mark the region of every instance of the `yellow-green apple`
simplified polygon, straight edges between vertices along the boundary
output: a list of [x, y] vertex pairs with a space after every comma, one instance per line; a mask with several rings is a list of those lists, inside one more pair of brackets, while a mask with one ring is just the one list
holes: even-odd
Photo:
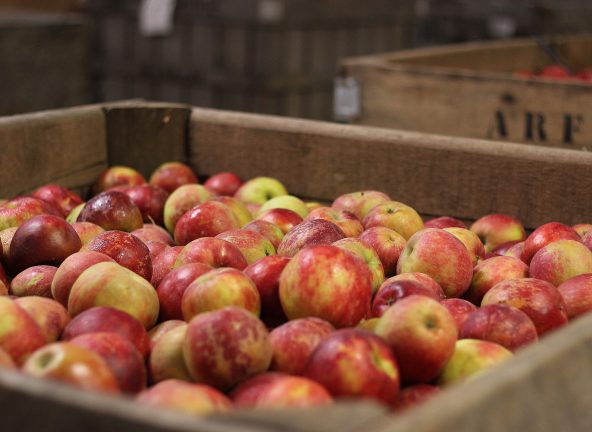
[[396, 274], [396, 266], [400, 256], [405, 247], [406, 243], [405, 238], [395, 231], [384, 227], [374, 227], [363, 231], [359, 237], [361, 241], [370, 246], [376, 251], [383, 266], [385, 276], [392, 276]]
[[4, 349], [0, 348], [0, 368], [5, 368], [16, 369], [16, 365], [10, 356]]
[[270, 241], [273, 246], [276, 250], [284, 236], [283, 231], [276, 225], [270, 222], [262, 220], [253, 220], [253, 221], [244, 226], [242, 229], [256, 232], [260, 234]]
[[361, 222], [371, 210], [378, 205], [391, 201], [389, 196], [379, 191], [367, 190], [368, 191], [363, 191], [348, 193], [342, 195], [335, 199], [331, 206], [334, 209], [347, 211], [353, 213]]
[[568, 318], [572, 319], [592, 311], [592, 274], [583, 274], [569, 279], [557, 287], [566, 305]]
[[477, 234], [483, 243], [486, 252], [490, 252], [500, 245], [509, 241], [523, 241], [526, 237], [525, 231], [521, 222], [510, 216], [503, 214], [489, 214], [478, 219], [471, 225], [470, 230]]
[[81, 247], [81, 242], [75, 230], [63, 219], [56, 216], [46, 214], [33, 217], [19, 226], [12, 239], [10, 245], [7, 270], [14, 275], [30, 266], [42, 264], [58, 265], [72, 254], [79, 251]]
[[71, 289], [68, 301], [68, 312], [73, 317], [95, 306], [103, 306], [116, 308], [128, 313], [138, 320], [148, 329], [154, 325], [158, 317], [159, 309], [158, 297], [156, 291], [148, 281], [130, 270], [116, 263], [104, 262], [93, 265], [83, 271], [74, 283]]
[[314, 210], [321, 207], [324, 207], [324, 204], [321, 203], [316, 201], [306, 201], [305, 204], [309, 212], [309, 213]]
[[271, 242], [264, 236], [254, 231], [241, 229], [231, 230], [217, 235], [216, 238], [222, 239], [236, 246], [241, 252], [245, 258], [248, 265], [253, 263], [261, 258], [268, 256], [275, 255], [276, 253], [275, 249]]
[[374, 333], [377, 325], [379, 321], [379, 317], [375, 317], [371, 318], [360, 321], [356, 327], [362, 330], [364, 330], [369, 331]]
[[334, 209], [330, 207], [326, 207], [322, 206], [311, 210], [304, 220], [323, 219], [333, 223], [340, 227], [346, 236], [347, 237], [357, 237], [361, 235], [364, 230], [363, 225], [357, 217], [348, 211]]
[[150, 350], [151, 352], [154, 346], [163, 335], [175, 328], [186, 325], [185, 321], [179, 320], [167, 320], [161, 322], [155, 326], [148, 332], [148, 336], [150, 340]]
[[307, 207], [305, 203], [300, 199], [294, 196], [290, 195], [282, 195], [272, 198], [264, 203], [263, 203], [259, 211], [261, 213], [271, 209], [278, 208], [282, 208], [291, 210], [299, 214], [302, 218], [306, 218], [309, 212]]
[[112, 258], [120, 265], [134, 272], [148, 281], [152, 279], [152, 263], [149, 249], [140, 239], [129, 233], [116, 230], [111, 230], [98, 235], [87, 245], [87, 250], [102, 253]]
[[82, 246], [81, 249], [84, 250], [88, 244], [93, 239], [98, 235], [105, 231], [102, 227], [90, 222], [72, 222], [71, 225], [78, 235], [81, 241]]
[[35, 216], [48, 213], [48, 204], [38, 198], [28, 197], [17, 197], [7, 202], [0, 206], [0, 230], [4, 230], [13, 227], [18, 227], [26, 221]]
[[467, 228], [466, 224], [458, 219], [448, 216], [442, 216], [430, 220], [424, 223], [424, 228], [437, 228], [441, 229], [454, 227], [463, 228]]
[[93, 193], [98, 194], [114, 187], [119, 186], [134, 186], [147, 183], [145, 179], [138, 171], [130, 167], [124, 166], [113, 166], [104, 170], [98, 177], [93, 186]]
[[269, 177], [255, 177], [243, 183], [235, 193], [235, 197], [246, 203], [253, 203], [261, 205], [273, 198], [279, 196], [287, 195], [288, 193], [284, 185], [277, 179]]
[[185, 363], [183, 355], [183, 347], [187, 331], [187, 324], [183, 322], [183, 325], [178, 326], [164, 334], [154, 345], [151, 351], [148, 366], [149, 370], [150, 382], [153, 384], [170, 379], [177, 379], [190, 382], [193, 380]]
[[246, 409], [265, 409], [322, 406], [331, 404], [333, 400], [328, 391], [322, 386], [316, 382], [306, 378], [277, 372], [260, 374], [242, 383], [231, 392], [231, 397], [236, 407]]
[[152, 407], [162, 408], [194, 416], [203, 416], [216, 413], [222, 413], [232, 410], [232, 402], [221, 392], [209, 386], [171, 379], [159, 383], [141, 392], [136, 399], [140, 403]]
[[226, 231], [241, 228], [238, 220], [230, 208], [226, 205], [216, 201], [207, 201], [204, 203], [200, 204], [187, 212], [180, 218], [175, 226], [174, 235], [175, 242], [180, 245], [185, 245], [196, 239], [204, 237], [213, 237]]
[[263, 323], [251, 313], [244, 309], [236, 307], [229, 307], [197, 315], [189, 323], [183, 349], [185, 362], [195, 382], [207, 384], [222, 390], [226, 390], [256, 374], [266, 371], [270, 364], [272, 356], [272, 348], [268, 332]]
[[235, 174], [230, 172], [220, 172], [209, 177], [204, 184], [204, 185], [212, 194], [222, 196], [234, 196], [242, 184], [242, 180]]
[[540, 249], [549, 244], [558, 240], [572, 240], [580, 242], [582, 241], [580, 235], [572, 228], [558, 222], [551, 222], [540, 226], [531, 233], [526, 239], [524, 245], [524, 250], [522, 256], [522, 260], [529, 265], [531, 260]]
[[244, 203], [236, 198], [228, 196], [217, 196], [210, 199], [224, 204], [228, 206], [232, 211], [237, 218], [239, 223], [239, 227], [243, 227], [249, 223], [253, 220], [253, 216], [250, 211]]
[[515, 352], [518, 348], [537, 341], [538, 339], [537, 331], [531, 319], [523, 312], [515, 307], [499, 304], [490, 304], [482, 307], [476, 310], [467, 317], [459, 332], [459, 339], [475, 339], [484, 340], [496, 343], [513, 352]]
[[371, 281], [373, 294], [376, 293], [383, 282], [385, 278], [384, 271], [381, 261], [378, 255], [372, 247], [367, 245], [358, 239], [346, 237], [333, 243], [333, 245], [351, 253], [363, 261], [368, 267], [372, 275], [372, 279]]
[[303, 222], [303, 218], [292, 210], [280, 208], [274, 208], [261, 213], [257, 213], [256, 220], [261, 220], [269, 222], [279, 227], [283, 234], [285, 234], [293, 228]]
[[158, 241], [169, 245], [173, 245], [173, 240], [171, 235], [165, 229], [158, 225], [149, 223], [143, 225], [143, 227], [135, 230], [130, 233], [137, 237], [145, 243], [149, 241]]
[[473, 266], [475, 266], [478, 262], [484, 258], [485, 254], [485, 250], [483, 244], [477, 235], [473, 232], [465, 228], [451, 227], [449, 228], [444, 228], [444, 230], [450, 233], [463, 243], [467, 249], [472, 260]]
[[51, 298], [51, 286], [53, 278], [57, 270], [58, 267], [46, 265], [38, 265], [36, 266], [29, 267], [18, 274], [13, 278], [10, 285], [11, 293], [17, 297], [32, 296], [39, 296]]
[[337, 328], [354, 326], [369, 314], [372, 291], [370, 271], [362, 261], [337, 247], [328, 245], [306, 247], [294, 256], [281, 273], [279, 289], [280, 300], [283, 309], [288, 319], [302, 318], [312, 316], [324, 319]]
[[61, 211], [61, 215], [65, 218], [75, 207], [83, 203], [83, 200], [76, 194], [72, 191], [62, 186], [54, 184], [47, 184], [36, 189], [31, 195], [34, 197], [50, 203]]
[[90, 199], [86, 204], [78, 216], [77, 221], [82, 222], [91, 222], [96, 224], [107, 230], [119, 230], [129, 232], [142, 227], [143, 223], [143, 219], [140, 210], [126, 194], [118, 191], [108, 191], [99, 194]]
[[557, 286], [571, 278], [583, 274], [592, 273], [592, 251], [579, 241], [569, 240], [557, 240], [546, 245], [538, 250], [532, 258], [530, 262], [529, 271], [531, 277], [547, 281]]
[[0, 231], [0, 241], [2, 249], [1, 261], [7, 263], [9, 255], [10, 244], [15, 233], [18, 227], [10, 227]]
[[504, 280], [525, 278], [528, 277], [528, 266], [518, 258], [506, 256], [496, 256], [484, 260], [480, 262], [475, 266], [470, 286], [466, 293], [464, 294], [464, 298], [476, 305], [480, 305], [484, 295], [494, 286], [498, 283]]
[[397, 360], [402, 382], [408, 384], [428, 383], [439, 374], [454, 352], [454, 348], [458, 333], [454, 319], [447, 309], [438, 302], [429, 297], [417, 295], [412, 295], [397, 302], [387, 310], [380, 318], [375, 330], [376, 334], [384, 339], [392, 349]]
[[478, 307], [466, 300], [457, 298], [443, 299], [441, 303], [450, 313], [453, 317], [455, 321], [458, 332], [463, 324], [471, 313], [477, 310]]
[[206, 264], [214, 268], [226, 267], [230, 267], [242, 270], [247, 266], [247, 262], [240, 250], [236, 246], [229, 242], [215, 237], [204, 237], [193, 241], [187, 244], [180, 252], [174, 264], [175, 268], [185, 264], [198, 262]]
[[115, 394], [120, 392], [115, 376], [105, 361], [97, 354], [85, 348], [80, 347], [67, 342], [56, 342], [36, 350], [23, 365], [21, 370], [26, 374], [34, 377], [57, 381], [86, 390]]
[[153, 171], [148, 182], [152, 185], [162, 188], [170, 194], [180, 187], [187, 184], [195, 184], [199, 182], [196, 175], [192, 168], [185, 164], [180, 162], [167, 162], [162, 164]]
[[48, 344], [58, 340], [66, 326], [70, 322], [70, 318], [64, 306], [52, 299], [36, 296], [29, 296], [15, 299], [15, 302], [28, 313], [31, 318], [36, 322], [44, 335]]
[[33, 318], [31, 318], [27, 312], [13, 300], [6, 296], [0, 296], [0, 347], [6, 351], [17, 365], [21, 365], [31, 353], [47, 343], [42, 331]]
[[204, 186], [196, 184], [187, 184], [180, 187], [170, 194], [165, 204], [163, 213], [164, 225], [170, 233], [174, 233], [175, 227], [179, 219], [188, 211], [200, 204], [210, 199], [212, 195]]
[[393, 278], [389, 278], [380, 286], [378, 291], [373, 298], [371, 317], [381, 317], [388, 308], [401, 299], [413, 295], [425, 295], [439, 302], [444, 296], [442, 289], [438, 286], [440, 292], [435, 292], [432, 287], [425, 285], [419, 281], [407, 279], [397, 280]]
[[137, 393], [146, 387], [147, 373], [143, 357], [134, 345], [128, 340], [114, 333], [102, 332], [96, 332], [80, 335], [70, 340], [68, 343], [88, 350], [95, 353], [103, 359], [113, 374], [118, 384], [119, 389], [122, 393], [131, 394]]
[[157, 255], [152, 259], [153, 271], [153, 275], [151, 280], [151, 284], [155, 287], [158, 287], [163, 279], [174, 267], [177, 258], [183, 249], [183, 246], [173, 246], [173, 247], [166, 249]]
[[319, 318], [311, 317], [307, 317], [286, 322], [270, 332], [270, 337], [273, 350], [273, 355], [270, 370], [282, 372], [294, 375], [302, 375], [312, 353], [322, 340], [329, 336], [335, 329], [330, 323]]
[[439, 384], [446, 385], [462, 381], [488, 370], [512, 357], [512, 352], [494, 342], [472, 339], [459, 339], [456, 344], [453, 355], [447, 363], [438, 379]]
[[291, 258], [274, 255], [259, 259], [245, 268], [243, 271], [255, 284], [259, 293], [261, 304], [261, 308], [260, 319], [269, 327], [273, 328], [287, 321], [287, 319], [281, 305], [279, 297], [279, 279], [283, 270]]
[[164, 217], [164, 206], [169, 196], [168, 192], [160, 187], [148, 184], [143, 184], [126, 189], [124, 193], [128, 195], [132, 201], [139, 209], [145, 223], [152, 223], [160, 225], [163, 225]]
[[397, 273], [416, 272], [425, 273], [436, 281], [443, 289], [447, 297], [460, 297], [466, 292], [472, 279], [473, 267], [471, 258], [465, 246], [453, 235], [442, 229], [428, 228], [416, 233], [409, 239], [399, 259], [397, 266]]
[[188, 286], [200, 276], [212, 270], [212, 267], [202, 263], [189, 263], [174, 269], [165, 276], [157, 288], [157, 293], [160, 305], [160, 311], [159, 318], [161, 321], [166, 320], [183, 320], [183, 315], [181, 305], [181, 301], [184, 293]]
[[364, 228], [367, 229], [374, 227], [385, 227], [394, 230], [407, 240], [414, 234], [423, 228], [423, 222], [421, 216], [411, 207], [402, 203], [394, 201], [388, 201], [375, 207], [366, 215], [362, 221]]
[[582, 237], [587, 233], [592, 231], [592, 224], [586, 223], [579, 223], [581, 224], [576, 224], [571, 227]]
[[316, 245], [328, 245], [346, 237], [339, 227], [331, 222], [321, 219], [316, 219], [303, 222], [296, 226], [287, 233], [282, 240], [277, 250], [278, 255], [291, 257], [304, 248]]
[[516, 279], [505, 280], [492, 287], [485, 295], [481, 303], [481, 307], [492, 304], [503, 304], [516, 307], [526, 314], [532, 321], [537, 329], [537, 333], [539, 337], [550, 331], [566, 324], [568, 320], [565, 303], [556, 287], [550, 283], [545, 281], [533, 278]]
[[94, 307], [83, 312], [72, 319], [66, 326], [62, 335], [62, 339], [66, 341], [83, 334], [98, 332], [103, 332], [114, 333], [119, 335], [133, 343], [144, 358], [148, 356], [150, 343], [147, 332], [143, 325], [136, 319], [130, 315], [117, 309], [109, 307]]
[[71, 255], [63, 261], [58, 268], [52, 280], [51, 287], [51, 293], [53, 298], [63, 305], [67, 306], [71, 288], [78, 277], [84, 270], [95, 264], [102, 262], [115, 262], [112, 258], [102, 253], [91, 251], [80, 251]]
[[182, 296], [181, 307], [184, 320], [188, 322], [197, 315], [231, 306], [243, 308], [258, 317], [261, 309], [260, 297], [257, 288], [251, 279], [241, 271], [233, 268], [219, 268], [210, 271], [197, 278], [187, 287]]
[[441, 389], [438, 386], [426, 384], [418, 384], [404, 388], [400, 391], [396, 401], [391, 406], [392, 409], [397, 412], [401, 412], [408, 409], [416, 406], [430, 399], [439, 393]]
[[71, 224], [77, 221], [79, 216], [86, 204], [87, 203], [81, 203], [73, 209], [71, 211], [66, 217], [66, 221]]
[[312, 353], [302, 375], [323, 385], [334, 397], [352, 397], [371, 398], [390, 405], [396, 400], [400, 386], [400, 377], [396, 359], [387, 343], [373, 333], [358, 329], [342, 329], [334, 332], [321, 341]]

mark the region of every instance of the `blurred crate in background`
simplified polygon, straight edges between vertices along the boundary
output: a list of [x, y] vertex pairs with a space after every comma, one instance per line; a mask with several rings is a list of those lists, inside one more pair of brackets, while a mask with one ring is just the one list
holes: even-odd
[[162, 36], [147, 36], [140, 33], [138, 17], [141, 4], [139, 0], [118, 1], [90, 0], [89, 8], [95, 27], [95, 47], [94, 64], [96, 99], [104, 101], [137, 97], [192, 104], [209, 107], [330, 120], [332, 113], [333, 80], [339, 60], [348, 56], [396, 50], [413, 46], [414, 38], [415, 1], [411, 0], [277, 0], [178, 0], [174, 14], [174, 25], [170, 33]]
[[551, 34], [561, 34], [588, 33], [592, 32], [592, 1], [588, 0], [538, 0], [534, 13], [534, 18], [540, 33]]

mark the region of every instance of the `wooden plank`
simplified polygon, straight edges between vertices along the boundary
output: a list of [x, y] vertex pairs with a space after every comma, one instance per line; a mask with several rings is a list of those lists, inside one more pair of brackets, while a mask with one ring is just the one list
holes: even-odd
[[0, 118], [0, 141], [2, 145], [2, 155], [0, 159], [0, 197], [6, 198], [28, 192], [46, 183], [56, 183], [84, 193], [88, 185], [92, 183], [107, 165], [105, 122], [101, 107], [85, 107], [56, 111], [50, 111]]
[[279, 178], [293, 194], [321, 200], [332, 200], [342, 193], [373, 188], [384, 191], [394, 199], [408, 203], [422, 213], [436, 215], [450, 215], [465, 219], [475, 219], [488, 213], [499, 212], [515, 215], [529, 228], [554, 220], [569, 224], [587, 221], [592, 213], [592, 203], [588, 196], [592, 177], [592, 154], [581, 152], [516, 144], [447, 137], [375, 128], [368, 128], [209, 110], [194, 109], [190, 125], [190, 161], [201, 174], [208, 175], [221, 171], [234, 171], [244, 179], [264, 174]]

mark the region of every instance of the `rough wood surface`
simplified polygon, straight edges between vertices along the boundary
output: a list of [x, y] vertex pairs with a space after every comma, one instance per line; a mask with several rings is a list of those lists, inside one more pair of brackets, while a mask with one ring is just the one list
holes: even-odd
[[587, 221], [592, 211], [592, 203], [589, 199], [589, 188], [592, 183], [592, 153], [524, 145], [430, 135], [375, 128], [369, 128], [200, 109], [195, 109], [191, 117], [190, 134], [190, 161], [201, 174], [209, 175], [219, 171], [234, 171], [245, 179], [259, 175], [267, 175], [279, 178], [293, 194], [315, 199], [332, 200], [340, 194], [357, 190], [376, 189], [388, 193], [393, 199], [408, 203], [424, 214], [449, 215], [467, 219], [475, 219], [488, 213], [499, 212], [514, 215], [530, 228], [554, 220], [570, 224]]
[[[530, 143], [540, 145], [586, 150], [592, 150], [592, 85], [578, 82], [554, 81], [541, 79], [529, 80], [515, 77], [511, 73], [525, 69], [537, 70], [553, 62], [533, 40], [521, 40], [508, 42], [474, 43], [461, 46], [443, 47], [345, 60], [343, 64], [348, 74], [360, 82], [362, 89], [362, 115], [356, 122], [360, 124], [458, 136]], [[592, 37], [560, 38], [554, 41], [559, 51], [576, 69], [589, 66], [592, 53]]]

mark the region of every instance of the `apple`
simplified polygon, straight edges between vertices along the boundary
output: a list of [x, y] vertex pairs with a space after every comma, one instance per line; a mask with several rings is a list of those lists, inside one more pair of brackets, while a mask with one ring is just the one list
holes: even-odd
[[163, 224], [164, 205], [168, 198], [169, 194], [167, 191], [157, 186], [148, 184], [144, 184], [128, 188], [124, 193], [128, 195], [132, 201], [139, 209], [145, 223]]
[[170, 194], [165, 204], [163, 213], [164, 225], [170, 233], [174, 233], [175, 227], [179, 219], [188, 211], [196, 206], [209, 200], [212, 196], [211, 194], [204, 186], [196, 184], [186, 184], [178, 188]]
[[237, 218], [240, 227], [243, 227], [249, 223], [253, 220], [253, 216], [250, 211], [245, 204], [236, 198], [231, 197], [227, 196], [219, 196], [211, 198], [212, 202], [213, 201], [219, 202], [228, 206]]
[[167, 162], [162, 164], [154, 170], [149, 180], [150, 185], [152, 185], [161, 188], [167, 192], [172, 193], [181, 186], [189, 184], [195, 184], [199, 182], [194, 171], [186, 164], [179, 162]]
[[147, 280], [117, 263], [103, 262], [94, 265], [83, 271], [73, 284], [68, 301], [68, 312], [73, 317], [95, 306], [102, 306], [113, 307], [128, 313], [138, 320], [148, 329], [154, 325], [158, 317], [159, 309], [158, 297], [155, 290]]
[[365, 229], [381, 226], [394, 230], [407, 240], [414, 234], [423, 228], [423, 221], [419, 214], [411, 207], [402, 203], [394, 201], [388, 201], [375, 207], [363, 218], [362, 222]]
[[467, 228], [466, 224], [458, 219], [448, 216], [442, 216], [430, 220], [424, 223], [424, 228], [437, 228], [442, 229], [455, 227], [460, 228]]
[[485, 371], [511, 358], [513, 354], [509, 350], [493, 342], [473, 339], [460, 339], [456, 343], [453, 355], [447, 363], [438, 379], [439, 385], [446, 385], [459, 382], [467, 379]]
[[311, 210], [304, 220], [323, 219], [333, 223], [343, 230], [346, 237], [358, 237], [364, 230], [363, 225], [357, 217], [348, 211], [338, 210], [328, 207], [321, 206]]
[[154, 346], [160, 339], [163, 335], [176, 328], [187, 324], [181, 320], [167, 320], [161, 322], [155, 326], [148, 332], [148, 336], [150, 340], [150, 351], [152, 351]]
[[243, 271], [255, 284], [259, 293], [261, 304], [261, 309], [260, 318], [268, 327], [275, 327], [287, 321], [287, 319], [281, 305], [279, 297], [279, 279], [283, 270], [291, 258], [274, 255], [261, 258], [248, 266]]
[[64, 306], [52, 299], [36, 296], [29, 296], [15, 299], [15, 302], [28, 313], [31, 318], [36, 322], [45, 337], [47, 344], [58, 340], [67, 324], [70, 322], [70, 318]]
[[463, 297], [475, 305], [480, 305], [484, 295], [494, 286], [498, 283], [505, 280], [525, 278], [528, 277], [528, 266], [519, 259], [507, 256], [496, 256], [484, 260], [480, 262], [475, 266], [470, 286]]
[[373, 318], [368, 318], [363, 320], [359, 322], [356, 328], [363, 330], [369, 331], [375, 334], [375, 330], [377, 325], [379, 321], [379, 317], [371, 317]]
[[36, 266], [29, 267], [15, 276], [11, 282], [10, 288], [12, 294], [18, 297], [31, 296], [39, 296], [51, 298], [51, 286], [53, 278], [57, 270], [57, 267], [45, 265], [38, 265]]
[[150, 377], [150, 381], [154, 384], [169, 379], [175, 379], [192, 382], [193, 380], [185, 363], [183, 355], [183, 347], [187, 331], [188, 324], [185, 323], [167, 332], [156, 342], [152, 348], [148, 365]]
[[4, 349], [0, 348], [0, 369], [3, 368], [8, 369], [8, 368], [12, 369], [16, 369], [16, 365], [10, 356]]
[[[508, 251], [513, 250], [514, 246], [518, 244], [522, 244], [523, 246], [524, 241], [519, 241], [515, 240], [513, 241], [509, 241], [502, 244], [498, 246], [489, 253], [492, 256], [507, 256]], [[522, 254], [522, 253], [517, 257], [520, 258]]]
[[94, 332], [80, 335], [70, 340], [68, 343], [88, 350], [95, 353], [103, 359], [113, 374], [122, 393], [131, 394], [137, 393], [146, 387], [147, 373], [143, 357], [134, 345], [127, 339], [117, 334], [105, 332]]
[[439, 299], [443, 299], [446, 297], [444, 292], [441, 286], [432, 278], [426, 274], [418, 272], [406, 272], [389, 278], [385, 280], [384, 284], [391, 282], [398, 281], [405, 281], [409, 280], [413, 281], [418, 282], [431, 290]]
[[395, 231], [384, 227], [374, 227], [363, 231], [359, 237], [361, 241], [370, 246], [375, 250], [383, 266], [385, 276], [392, 276], [396, 274], [396, 266], [400, 256], [405, 247], [406, 243], [405, 238]]
[[103, 228], [93, 223], [89, 222], [72, 222], [71, 225], [78, 235], [80, 239], [82, 244], [81, 249], [85, 249], [90, 241], [94, 239], [98, 235], [106, 231]]
[[273, 350], [273, 354], [271, 363], [270, 370], [282, 372], [294, 375], [302, 375], [312, 353], [322, 340], [329, 336], [336, 329], [328, 322], [319, 318], [311, 317], [307, 317], [286, 322], [270, 332], [270, 338]]
[[565, 281], [557, 287], [566, 305], [568, 318], [571, 319], [575, 318], [592, 311], [592, 273], [575, 276]]
[[238, 229], [236, 230], [230, 230], [216, 236], [216, 238], [222, 239], [234, 245], [240, 250], [248, 264], [252, 264], [259, 259], [268, 256], [275, 255], [276, 253], [275, 248], [269, 240], [259, 233], [249, 230]]
[[583, 244], [587, 246], [591, 251], [592, 249], [592, 231], [586, 233], [582, 236], [582, 240]]
[[334, 200], [331, 207], [337, 210], [346, 211], [354, 214], [361, 222], [371, 210], [378, 205], [391, 201], [390, 196], [378, 191], [368, 190], [366, 191], [362, 191], [343, 194]]
[[536, 328], [539, 337], [546, 333], [567, 323], [568, 319], [567, 317], [566, 306], [558, 290], [551, 283], [541, 280], [532, 278], [517, 279], [505, 280], [497, 284], [488, 291], [482, 299], [481, 307], [492, 304], [503, 304], [516, 307], [526, 314], [532, 321]]
[[102, 253], [91, 251], [80, 251], [71, 255], [63, 261], [58, 268], [51, 282], [51, 293], [53, 298], [63, 305], [67, 306], [71, 288], [75, 281], [81, 273], [92, 265], [102, 262], [115, 262], [112, 258]]
[[577, 232], [572, 228], [558, 222], [551, 222], [540, 226], [531, 233], [525, 240], [523, 254], [521, 258], [525, 263], [530, 264], [531, 260], [538, 251], [545, 246], [555, 241], [567, 239], [581, 242], [581, 238]]
[[71, 224], [77, 221], [79, 216], [86, 204], [87, 203], [81, 203], [73, 209], [71, 211], [66, 217], [66, 221]]
[[8, 262], [10, 245], [15, 232], [19, 228], [15, 226], [15, 227], [6, 228], [0, 232], [0, 241], [2, 249], [1, 261]]
[[558, 240], [548, 244], [537, 251], [530, 262], [529, 272], [531, 277], [547, 281], [557, 286], [571, 278], [583, 274], [592, 273], [592, 251], [582, 243], [572, 240]]
[[209, 386], [198, 384], [189, 383], [179, 380], [170, 379], [159, 383], [145, 390], [138, 395], [136, 399], [139, 403], [152, 407], [163, 408], [194, 416], [204, 416], [210, 414], [226, 412], [232, 410], [232, 403], [224, 394]]
[[[272, 348], [269, 335], [263, 323], [251, 313], [242, 308], [234, 307], [228, 307], [197, 315], [189, 323], [183, 349], [185, 362], [194, 380], [199, 383], [204, 383], [222, 390], [226, 390], [256, 374], [266, 371], [270, 364], [272, 356]], [[248, 337], [248, 343], [244, 342]]]
[[448, 228], [444, 228], [444, 230], [450, 233], [463, 243], [467, 249], [471, 258], [474, 267], [480, 260], [484, 259], [485, 253], [484, 245], [476, 234], [468, 229], [455, 227]]
[[459, 332], [459, 339], [474, 339], [485, 340], [496, 343], [513, 352], [526, 345], [538, 341], [537, 331], [533, 322], [525, 313], [514, 307], [501, 304], [490, 304], [477, 309], [467, 317]]
[[397, 400], [390, 406], [394, 411], [401, 412], [418, 405], [430, 399], [436, 395], [441, 391], [440, 387], [434, 385], [424, 384], [417, 384], [419, 385], [409, 386], [400, 390]]
[[174, 269], [164, 277], [157, 289], [157, 293], [160, 305], [160, 320], [183, 320], [183, 315], [181, 305], [183, 295], [189, 285], [198, 278], [213, 269], [204, 263], [191, 263], [180, 266]]
[[459, 332], [463, 324], [469, 316], [472, 313], [477, 310], [478, 307], [466, 300], [457, 298], [443, 299], [441, 303], [450, 313], [453, 317], [455, 321], [457, 328]]
[[282, 208], [291, 210], [295, 212], [304, 219], [309, 213], [308, 209], [303, 201], [296, 197], [291, 195], [282, 195], [270, 199], [264, 203], [262, 205], [258, 212], [262, 213], [271, 209], [278, 208]]
[[273, 198], [279, 196], [287, 195], [288, 193], [283, 184], [277, 179], [269, 177], [255, 177], [243, 183], [235, 193], [235, 197], [246, 203], [253, 203], [261, 205]]
[[152, 258], [153, 273], [151, 283], [154, 287], [158, 287], [165, 276], [172, 270], [177, 259], [179, 255], [183, 249], [183, 246], [173, 246], [173, 247], [166, 249], [159, 254]]
[[8, 201], [0, 206], [0, 230], [4, 230], [13, 227], [18, 227], [28, 220], [35, 216], [48, 213], [48, 204], [38, 198], [28, 197], [18, 197]]
[[197, 278], [187, 287], [182, 296], [181, 305], [184, 320], [188, 322], [197, 315], [231, 306], [243, 308], [258, 317], [260, 313], [261, 305], [259, 294], [257, 288], [251, 279], [241, 271], [233, 268], [218, 268], [210, 271]]
[[381, 316], [374, 332], [386, 341], [393, 351], [398, 364], [402, 382], [408, 384], [423, 384], [428, 383], [438, 375], [452, 356], [457, 338], [457, 330], [455, 320], [445, 307], [435, 300], [426, 296], [412, 295], [398, 301]]
[[541, 77], [551, 79], [566, 79], [571, 77], [572, 75], [569, 70], [565, 67], [558, 64], [552, 64], [546, 66], [539, 72], [538, 76]]
[[77, 219], [78, 222], [91, 222], [100, 226], [107, 231], [112, 230], [117, 230], [129, 232], [142, 227], [143, 221], [141, 211], [126, 194], [118, 191], [107, 191], [99, 194], [90, 199], [86, 204], [80, 213]]
[[352, 238], [344, 238], [333, 243], [333, 245], [353, 254], [355, 256], [362, 260], [368, 267], [372, 276], [371, 284], [373, 294], [376, 293], [383, 282], [385, 278], [384, 271], [381, 261], [378, 255], [372, 247], [367, 245], [358, 239]]
[[204, 185], [212, 194], [222, 196], [234, 196], [242, 184], [242, 180], [235, 174], [230, 172], [220, 172], [209, 177], [204, 184]]
[[150, 343], [147, 332], [143, 325], [139, 321], [129, 314], [120, 310], [109, 307], [93, 307], [81, 313], [72, 319], [66, 326], [62, 335], [62, 339], [67, 341], [83, 334], [101, 332], [115, 333], [133, 343], [144, 358], [148, 356]]
[[318, 383], [309, 379], [276, 372], [270, 372], [255, 376], [240, 384], [231, 394], [232, 400], [237, 408], [264, 409], [322, 406], [331, 404], [333, 400], [328, 391]]
[[524, 227], [518, 220], [510, 216], [503, 214], [489, 214], [478, 219], [471, 225], [470, 230], [479, 236], [485, 248], [485, 252], [490, 252], [500, 245], [509, 241], [523, 241], [526, 237]]
[[175, 242], [180, 245], [185, 245], [193, 240], [204, 237], [213, 237], [226, 231], [241, 228], [238, 220], [232, 211], [227, 205], [214, 201], [208, 201], [200, 204], [187, 212], [180, 218], [175, 226], [174, 235]]
[[305, 204], [309, 212], [309, 213], [314, 210], [321, 207], [325, 207], [325, 205], [317, 201], [306, 201]]
[[168, 244], [158, 241], [148, 241], [144, 243], [148, 249], [151, 262], [161, 253], [167, 249], [170, 249], [170, 246]]
[[117, 186], [135, 186], [147, 183], [145, 179], [138, 171], [130, 167], [124, 166], [113, 166], [104, 170], [98, 177], [93, 186], [93, 194], [99, 194]]
[[81, 247], [81, 242], [75, 230], [63, 219], [56, 216], [46, 214], [33, 217], [21, 225], [15, 233], [10, 244], [8, 263], [8, 269], [13, 275], [31, 266], [43, 264], [58, 265], [72, 254], [79, 251]]
[[174, 243], [172, 236], [163, 228], [161, 226], [150, 223], [148, 223], [141, 226], [143, 227], [130, 232], [144, 242], [153, 241], [159, 241], [164, 243], [168, 245], [173, 245]]
[[83, 200], [76, 194], [72, 191], [62, 186], [54, 184], [47, 184], [36, 189], [31, 195], [34, 197], [50, 203], [61, 211], [61, 215], [65, 218], [74, 208], [83, 203]]
[[306, 247], [317, 245], [326, 245], [331, 244], [346, 237], [343, 231], [336, 225], [328, 221], [321, 219], [304, 221], [289, 231], [282, 240], [277, 250], [277, 255], [292, 257], [299, 251]]
[[276, 225], [270, 222], [262, 220], [253, 220], [243, 227], [242, 229], [245, 230], [257, 232], [270, 241], [273, 246], [276, 250], [284, 236], [283, 231]]
[[582, 237], [587, 233], [592, 231], [592, 224], [584, 223], [580, 223], [582, 224], [577, 224], [572, 226], [573, 229]]
[[303, 219], [300, 215], [290, 209], [278, 208], [274, 208], [261, 213], [257, 212], [256, 220], [260, 220], [272, 223], [278, 227], [279, 227], [283, 234], [285, 234], [301, 223], [302, 223]]
[[28, 356], [47, 342], [42, 331], [33, 318], [30, 317], [26, 310], [21, 307], [14, 301], [8, 297], [4, 296], [0, 296], [0, 348], [4, 350], [12, 359], [17, 365], [21, 366]]
[[434, 292], [433, 289], [417, 281], [411, 280], [392, 280], [392, 278], [386, 280], [380, 287], [373, 299], [371, 317], [381, 317], [388, 308], [401, 299], [413, 295], [425, 295], [439, 302], [444, 295], [440, 288], [441, 294]]
[[425, 273], [434, 279], [443, 289], [447, 297], [460, 297], [466, 292], [472, 279], [473, 267], [471, 258], [465, 246], [453, 235], [442, 229], [428, 228], [416, 233], [409, 239], [399, 259], [397, 266], [397, 273], [416, 272]]
[[228, 241], [213, 237], [205, 237], [194, 240], [186, 245], [179, 254], [174, 264], [174, 269], [182, 265], [197, 262], [206, 264], [214, 268], [226, 267], [230, 267], [242, 270], [247, 266], [247, 262], [240, 250], [234, 245]]
[[105, 361], [97, 354], [89, 350], [67, 342], [54, 342], [35, 351], [22, 366], [22, 371], [26, 374], [38, 378], [49, 379], [78, 387], [87, 390], [115, 394], [119, 393], [119, 389], [117, 379]]

